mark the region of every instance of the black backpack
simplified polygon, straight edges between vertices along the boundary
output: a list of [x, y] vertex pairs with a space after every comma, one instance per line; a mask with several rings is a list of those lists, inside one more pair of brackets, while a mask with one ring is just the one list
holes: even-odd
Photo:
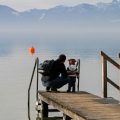
[[49, 76], [52, 70], [54, 64], [54, 60], [45, 60], [43, 63], [39, 64], [39, 70], [41, 70], [43, 71], [39, 73], [42, 73], [44, 75]]

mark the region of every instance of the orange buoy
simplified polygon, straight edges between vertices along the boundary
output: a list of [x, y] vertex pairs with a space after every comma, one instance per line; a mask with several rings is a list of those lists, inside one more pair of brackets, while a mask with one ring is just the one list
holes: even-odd
[[35, 49], [36, 48], [33, 47], [29, 48], [29, 51], [32, 56], [35, 52]]

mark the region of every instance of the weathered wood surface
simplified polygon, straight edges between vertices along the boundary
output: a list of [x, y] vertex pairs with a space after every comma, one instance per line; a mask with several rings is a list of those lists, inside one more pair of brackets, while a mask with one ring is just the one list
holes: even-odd
[[61, 93], [49, 92], [45, 92], [39, 91], [39, 96], [41, 100], [51, 105], [57, 109], [61, 111], [65, 114], [69, 116], [75, 120], [120, 120], [120, 106], [117, 101], [116, 101], [111, 98], [107, 99], [108, 98], [104, 98], [104, 99], [91, 94], [85, 92], [73, 93], [59, 92]]

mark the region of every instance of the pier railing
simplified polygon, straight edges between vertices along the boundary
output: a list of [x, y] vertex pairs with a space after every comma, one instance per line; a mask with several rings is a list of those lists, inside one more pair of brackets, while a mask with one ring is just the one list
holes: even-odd
[[30, 115], [30, 93], [31, 87], [33, 80], [33, 78], [35, 74], [35, 70], [37, 70], [37, 76], [36, 89], [36, 101], [38, 101], [38, 70], [39, 60], [40, 59], [36, 58], [33, 70], [31, 78], [29, 85], [28, 92], [28, 119], [31, 120]]
[[[108, 96], [108, 84], [106, 83], [109, 83], [118, 90], [120, 90], [120, 86], [118, 85], [109, 78], [108, 79], [107, 72], [108, 68], [107, 67], [107, 62], [109, 62], [113, 65], [118, 69], [120, 69], [120, 65], [115, 61], [107, 55], [102, 51], [101, 50], [102, 62], [102, 72], [103, 86], [103, 94], [104, 98], [107, 98]], [[119, 53], [119, 57], [120, 59], [120, 55]]]

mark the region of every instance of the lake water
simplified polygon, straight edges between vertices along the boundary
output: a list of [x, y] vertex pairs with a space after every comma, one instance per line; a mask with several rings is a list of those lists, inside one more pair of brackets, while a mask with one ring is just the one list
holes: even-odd
[[[40, 63], [46, 59], [57, 59], [58, 55], [62, 53], [66, 54], [67, 59], [72, 58], [76, 59], [80, 58], [81, 62], [80, 85], [80, 90], [89, 92], [102, 97], [102, 79], [101, 60], [100, 51], [102, 50], [104, 51], [118, 62], [120, 61], [117, 56], [120, 51], [120, 46], [119, 48], [120, 43], [119, 39], [120, 39], [119, 33], [90, 33], [86, 34], [70, 33], [63, 34], [63, 33], [59, 34], [57, 33], [53, 34], [37, 33], [32, 34], [30, 33], [6, 33], [0, 33], [0, 120], [27, 120], [27, 92], [35, 60], [36, 57], [39, 57]], [[31, 91], [31, 116], [33, 120], [35, 120], [36, 115], [35, 110], [35, 92], [36, 78], [34, 78]], [[108, 76], [117, 83], [119, 84], [119, 71], [109, 64]], [[115, 98], [119, 99], [119, 92], [113, 88], [114, 87], [109, 86], [109, 96], [115, 97]], [[36, 52], [34, 56], [30, 56], [28, 49], [32, 46], [36, 47]], [[41, 83], [39, 79], [39, 90], [45, 90]], [[60, 90], [66, 90], [66, 86]], [[66, 63], [67, 66], [67, 60]]]

